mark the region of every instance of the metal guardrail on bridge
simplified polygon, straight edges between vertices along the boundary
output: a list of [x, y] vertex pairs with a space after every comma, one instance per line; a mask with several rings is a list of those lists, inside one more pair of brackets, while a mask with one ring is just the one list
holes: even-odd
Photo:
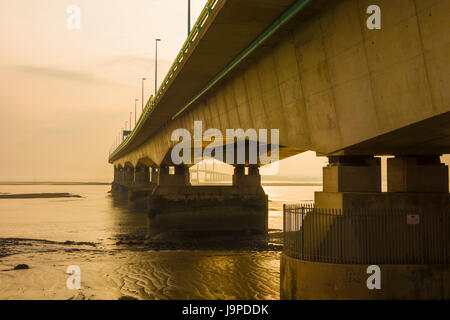
[[195, 40], [197, 40], [199, 33], [209, 17], [210, 17], [217, 4], [220, 0], [208, 0], [208, 1], [195, 24], [172, 65], [169, 70], [166, 76], [162, 82], [155, 96], [149, 99], [133, 131], [121, 142], [117, 148], [110, 153], [110, 158], [120, 152], [134, 136], [148, 117], [152, 109], [164, 92], [170, 81], [174, 76], [180, 65], [189, 52]]
[[[198, 34], [210, 16], [212, 16], [218, 6], [219, 1], [225, 0], [209, 0], [200, 15], [192, 31], [170, 69], [154, 98], [148, 101], [143, 113], [141, 115], [137, 124], [132, 132], [110, 155], [110, 159], [114, 157], [127, 146], [139, 130], [150, 114], [153, 107], [156, 104], [178, 69], [178, 67], [189, 51], [194, 41], [198, 39]], [[294, 4], [279, 17], [261, 34], [246, 48], [236, 57], [203, 88], [184, 105], [176, 114], [172, 116], [172, 120], [178, 116], [210, 89], [234, 69], [238, 65], [283, 26], [289, 21], [313, 0], [297, 0]]]
[[371, 210], [367, 209], [353, 210], [319, 209], [310, 204], [303, 205], [284, 205], [283, 209], [284, 245], [283, 253], [290, 257], [303, 260], [331, 263], [367, 264], [450, 264], [450, 213], [448, 209], [440, 212], [427, 212], [389, 209], [383, 210]]

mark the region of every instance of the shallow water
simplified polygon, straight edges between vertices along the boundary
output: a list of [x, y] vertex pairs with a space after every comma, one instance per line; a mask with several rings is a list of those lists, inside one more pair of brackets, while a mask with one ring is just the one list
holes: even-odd
[[[110, 186], [67, 185], [63, 186], [47, 185], [8, 186], [1, 185], [0, 193], [70, 193], [80, 195], [84, 198], [30, 199], [0, 199], [0, 299], [117, 299], [124, 296], [140, 299], [279, 299], [279, 250], [276, 246], [264, 248], [219, 246], [186, 246], [181, 249], [149, 245], [144, 239], [146, 231], [146, 212], [131, 211], [108, 194]], [[282, 202], [312, 201], [314, 192], [321, 189], [315, 186], [271, 186], [264, 188], [269, 197], [269, 228], [274, 236], [281, 233], [282, 226]], [[66, 286], [68, 275], [66, 271], [69, 265], [78, 265], [81, 271], [81, 290], [69, 290]], [[12, 270], [17, 264], [26, 264], [31, 268], [27, 270]]]

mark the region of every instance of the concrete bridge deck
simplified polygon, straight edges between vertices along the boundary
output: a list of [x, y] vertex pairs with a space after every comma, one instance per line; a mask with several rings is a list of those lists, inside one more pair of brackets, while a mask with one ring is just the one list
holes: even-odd
[[167, 84], [163, 85], [156, 99], [147, 104], [148, 109], [131, 135], [110, 157], [110, 162], [117, 165], [129, 162], [135, 165], [142, 158], [159, 166], [175, 143], [169, 140], [175, 128], [185, 128], [192, 132], [194, 120], [202, 120], [205, 128], [217, 128], [223, 131], [227, 128], [280, 128], [281, 159], [310, 149], [324, 155], [337, 154], [438, 154], [449, 153], [450, 140], [448, 131], [450, 115], [448, 66], [449, 42], [445, 24], [449, 5], [444, 1], [431, 2], [423, 1], [375, 1], [383, 11], [382, 30], [368, 30], [365, 24], [367, 17], [365, 2], [356, 0], [334, 1], [231, 1], [217, 0], [209, 15]]

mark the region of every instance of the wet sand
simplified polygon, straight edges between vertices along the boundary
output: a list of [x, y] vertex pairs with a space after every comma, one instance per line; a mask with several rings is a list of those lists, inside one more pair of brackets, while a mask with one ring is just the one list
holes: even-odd
[[[277, 247], [257, 248], [243, 247], [238, 250], [217, 247], [211, 248], [201, 245], [197, 249], [191, 242], [189, 250], [185, 244], [175, 245], [169, 250], [157, 244], [137, 239], [127, 241], [119, 240], [115, 246], [105, 246], [101, 244], [66, 241], [62, 242], [28, 239], [15, 239], [0, 239], [0, 282], [2, 286], [0, 293], [0, 299], [119, 299], [123, 298], [148, 299], [278, 299], [279, 259], [280, 252]], [[66, 283], [69, 276], [66, 272], [69, 265], [78, 265], [81, 270], [81, 290], [67, 290]], [[13, 270], [18, 264], [27, 264], [30, 269], [20, 270]]]
[[[316, 187], [265, 187], [270, 199], [269, 225], [270, 239], [267, 244], [255, 239], [225, 241], [216, 239], [163, 242], [146, 240], [146, 212], [129, 210], [126, 203], [119, 201], [108, 194], [110, 186], [0, 186], [0, 193], [23, 194], [67, 193], [80, 194], [83, 198], [54, 199], [48, 198], [0, 200], [0, 299], [279, 299], [279, 265], [282, 242], [282, 204], [297, 199], [312, 199]], [[81, 290], [68, 290], [66, 284], [68, 277], [67, 268], [73, 264], [81, 268]], [[17, 265], [26, 264], [28, 269], [13, 270]]]
[[10, 194], [6, 193], [4, 194], [0, 194], [0, 199], [34, 199], [55, 198], [82, 198], [80, 197], [82, 196], [73, 194], [67, 193], [46, 193], [26, 194]]

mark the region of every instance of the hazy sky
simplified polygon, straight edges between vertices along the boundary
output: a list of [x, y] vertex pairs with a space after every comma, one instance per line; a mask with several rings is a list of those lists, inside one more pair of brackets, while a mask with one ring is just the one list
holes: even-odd
[[[0, 0], [0, 101], [1, 135], [0, 180], [111, 180], [113, 171], [107, 160], [109, 148], [134, 107], [134, 99], [141, 97], [141, 77], [147, 77], [145, 94], [147, 99], [154, 89], [154, 38], [163, 39], [159, 46], [159, 80], [163, 79], [168, 69], [184, 42], [187, 32], [187, 0], [17, 0]], [[303, 161], [291, 159], [282, 165], [282, 173], [297, 173], [308, 176], [320, 174], [323, 160], [315, 160], [314, 153], [301, 157]], [[66, 11], [70, 4], [78, 5], [81, 9], [81, 30], [69, 30], [66, 23], [69, 16]], [[207, 0], [192, 0], [192, 21], [196, 19]]]

